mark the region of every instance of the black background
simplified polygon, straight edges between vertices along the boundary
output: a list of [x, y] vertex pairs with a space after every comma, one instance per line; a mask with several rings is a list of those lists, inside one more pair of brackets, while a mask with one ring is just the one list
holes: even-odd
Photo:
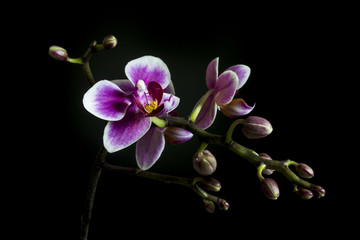
[[[244, 3], [237, 6], [209, 10], [175, 6], [170, 8], [148, 9], [96, 5], [78, 11], [69, 6], [49, 6], [46, 12], [29, 12], [23, 15], [23, 21], [11, 35], [24, 44], [12, 65], [24, 100], [20, 107], [31, 110], [31, 114], [19, 119], [19, 129], [27, 129], [22, 145], [27, 147], [24, 151], [13, 151], [16, 155], [26, 152], [26, 167], [18, 167], [30, 173], [18, 188], [22, 192], [18, 206], [32, 211], [21, 215], [27, 225], [36, 222], [28, 234], [36, 236], [50, 236], [61, 239], [77, 239], [81, 212], [90, 166], [102, 142], [102, 134], [106, 123], [89, 114], [82, 106], [82, 98], [89, 86], [79, 66], [55, 61], [48, 56], [48, 46], [58, 45], [67, 49], [70, 57], [80, 57], [94, 39], [101, 42], [104, 36], [111, 34], [118, 38], [117, 48], [96, 54], [90, 62], [96, 80], [125, 79], [124, 67], [128, 61], [146, 55], [159, 56], [167, 65], [181, 103], [177, 109], [179, 116], [187, 116], [200, 97], [206, 92], [205, 73], [208, 62], [220, 56], [219, 73], [236, 64], [245, 64], [251, 68], [250, 78], [237, 95], [255, 108], [251, 114], [264, 117], [272, 123], [274, 132], [265, 139], [249, 140], [242, 136], [240, 128], [235, 130], [235, 140], [259, 153], [264, 152], [278, 160], [290, 159], [310, 165], [315, 170], [315, 177], [311, 181], [326, 188], [326, 196], [320, 199], [302, 200], [292, 193], [292, 185], [280, 174], [276, 173], [272, 176], [279, 184], [281, 195], [277, 201], [268, 200], [261, 192], [255, 168], [245, 160], [226, 150], [215, 146], [207, 147], [218, 159], [218, 168], [213, 177], [221, 181], [222, 189], [217, 195], [231, 203], [228, 211], [216, 210], [214, 214], [207, 213], [200, 198], [192, 191], [184, 187], [103, 171], [97, 190], [89, 239], [115, 239], [127, 235], [164, 238], [218, 233], [230, 236], [285, 236], [291, 234], [298, 236], [323, 236], [328, 232], [348, 232], [350, 226], [340, 228], [338, 224], [352, 218], [344, 216], [357, 210], [349, 202], [341, 201], [355, 192], [347, 190], [348, 180], [342, 174], [349, 169], [345, 165], [347, 148], [339, 147], [347, 138], [338, 135], [341, 130], [352, 131], [352, 127], [340, 124], [347, 112], [342, 87], [348, 59], [345, 55], [349, 50], [351, 15], [336, 6], [275, 5], [271, 4], [248, 8]], [[180, 176], [194, 177], [196, 173], [192, 168], [191, 157], [198, 147], [198, 139], [194, 139], [178, 146], [167, 145], [160, 159], [149, 171]], [[136, 168], [134, 145], [108, 157], [109, 162]], [[232, 121], [219, 113], [215, 123], [207, 131], [223, 134]], [[19, 37], [18, 32], [26, 33]]]

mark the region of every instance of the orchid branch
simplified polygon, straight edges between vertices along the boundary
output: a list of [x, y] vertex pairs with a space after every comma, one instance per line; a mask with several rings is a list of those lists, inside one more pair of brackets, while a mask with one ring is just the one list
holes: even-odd
[[[228, 135], [218, 135], [210, 133], [200, 128], [191, 121], [185, 118], [179, 117], [174, 117], [168, 116], [163, 118], [167, 121], [167, 126], [178, 127], [186, 129], [191, 132], [199, 138], [201, 142], [206, 142], [209, 144], [214, 144], [219, 145], [231, 151], [244, 158], [257, 167], [261, 166], [263, 164], [268, 168], [279, 172], [291, 182], [296, 185], [299, 185], [316, 192], [318, 197], [323, 197], [325, 194], [325, 190], [321, 187], [304, 180], [297, 176], [289, 167], [289, 165], [300, 165], [294, 161], [288, 160], [279, 161], [277, 160], [270, 160], [266, 158], [260, 156], [255, 152], [247, 148], [232, 140], [230, 140]], [[302, 166], [305, 164], [301, 164]]]

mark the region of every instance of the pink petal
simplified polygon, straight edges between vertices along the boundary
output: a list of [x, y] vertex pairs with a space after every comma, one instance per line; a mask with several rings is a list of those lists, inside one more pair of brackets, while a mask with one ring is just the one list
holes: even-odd
[[120, 121], [116, 121], [108, 122], [105, 128], [103, 137], [104, 145], [107, 151], [111, 153], [118, 151], [125, 148], [129, 146], [141, 138], [149, 129], [151, 125], [151, 119], [145, 116], [145, 114], [139, 110], [136, 104], [134, 102], [129, 108], [125, 115]]
[[229, 70], [224, 72], [219, 76], [216, 86], [216, 95], [215, 99], [218, 104], [220, 105], [224, 105], [229, 103], [233, 98], [235, 94], [237, 85], [238, 83], [238, 78], [235, 72]]
[[145, 56], [128, 62], [125, 68], [125, 73], [128, 78], [133, 84], [135, 87], [138, 80], [143, 80], [147, 87], [149, 83], [154, 81], [160, 84], [164, 90], [168, 86], [171, 80], [169, 70], [166, 64], [159, 58], [151, 56]]
[[239, 81], [236, 89], [238, 90], [239, 89], [245, 84], [249, 77], [250, 73], [250, 68], [248, 66], [244, 65], [236, 65], [226, 69], [229, 70], [233, 71], [237, 74], [238, 78]]
[[136, 160], [139, 168], [143, 170], [146, 170], [150, 168], [160, 157], [162, 152], [163, 152], [165, 145], [165, 139], [161, 129], [156, 127], [151, 129], [137, 142], [136, 149]]
[[[217, 109], [217, 105], [214, 98], [215, 98], [215, 94], [210, 94], [206, 101], [205, 102], [198, 115], [195, 122], [197, 126], [198, 126], [203, 129], [205, 129], [211, 126], [214, 121], [216, 117]], [[200, 99], [199, 102], [203, 100], [201, 99]]]
[[225, 105], [221, 105], [221, 111], [225, 116], [233, 118], [234, 117], [238, 117], [246, 115], [252, 111], [254, 109], [255, 105], [251, 107], [252, 106], [248, 106], [244, 100], [239, 98], [235, 98], [237, 99], [233, 99], [229, 104]]
[[215, 88], [218, 77], [218, 66], [219, 58], [216, 58], [210, 62], [207, 68], [206, 73], [206, 84], [209, 90]]
[[98, 82], [89, 89], [85, 94], [83, 98], [83, 104], [85, 109], [97, 117], [109, 121], [115, 121], [119, 120], [123, 118], [128, 108], [132, 101], [131, 95], [130, 97], [115, 84], [107, 80], [103, 80]]
[[193, 134], [190, 132], [184, 129], [176, 127], [167, 127], [164, 132], [165, 139], [172, 144], [179, 144], [189, 140], [193, 137]]

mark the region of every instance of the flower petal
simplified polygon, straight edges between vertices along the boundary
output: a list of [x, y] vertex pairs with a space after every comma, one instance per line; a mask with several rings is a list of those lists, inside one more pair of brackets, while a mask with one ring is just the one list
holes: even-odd
[[174, 95], [175, 95], [175, 89], [174, 85], [172, 81], [171, 80], [169, 84], [164, 90], [164, 92], [167, 93]]
[[206, 84], [209, 90], [215, 88], [218, 77], [218, 66], [219, 58], [216, 58], [210, 62], [207, 68], [206, 73]]
[[136, 147], [136, 158], [137, 164], [140, 169], [145, 170], [149, 169], [159, 158], [164, 149], [165, 145], [165, 139], [161, 129], [156, 127], [152, 128], [137, 142]]
[[236, 89], [238, 90], [239, 89], [245, 84], [249, 77], [250, 73], [250, 68], [248, 66], [244, 65], [236, 65], [226, 69], [229, 70], [233, 71], [237, 74], [238, 78], [239, 81]]
[[169, 70], [166, 64], [159, 58], [151, 56], [145, 56], [131, 61], [126, 65], [125, 69], [125, 73], [129, 80], [131, 80], [135, 87], [138, 80], [143, 80], [146, 86], [153, 81], [158, 82], [164, 90], [168, 86], [171, 80]]
[[255, 106], [255, 103], [252, 107], [247, 105], [243, 99], [237, 98], [235, 99], [233, 99], [229, 104], [225, 105], [221, 105], [221, 112], [226, 116], [231, 118], [236, 117], [238, 117], [246, 115], [252, 111]]
[[125, 148], [129, 146], [141, 138], [149, 129], [151, 125], [151, 119], [147, 117], [146, 118], [144, 113], [140, 111], [134, 102], [129, 108], [124, 117], [119, 121], [108, 122], [105, 128], [104, 133], [103, 139], [106, 150], [111, 153], [118, 151]]
[[126, 79], [120, 79], [122, 80], [116, 79], [118, 80], [114, 80], [110, 81], [112, 82], [118, 86], [121, 90], [125, 92], [125, 93], [130, 95], [131, 94], [134, 92], [135, 88], [133, 84], [130, 80]]
[[179, 105], [180, 99], [180, 98], [175, 96], [171, 94], [164, 93], [163, 95], [162, 104], [164, 105], [164, 109], [162, 110], [160, 114], [164, 114], [168, 113], [172, 111]]
[[216, 86], [216, 95], [215, 99], [218, 104], [220, 105], [224, 105], [229, 103], [233, 98], [235, 94], [237, 85], [238, 83], [238, 78], [235, 72], [229, 70], [224, 72], [219, 76]]
[[164, 132], [165, 139], [172, 144], [179, 144], [189, 140], [193, 137], [193, 134], [190, 132], [182, 128], [174, 127], [167, 127]]
[[123, 91], [115, 84], [107, 80], [103, 80], [98, 82], [89, 89], [85, 94], [83, 98], [83, 104], [85, 109], [97, 117], [109, 121], [115, 121], [119, 120], [123, 118], [128, 108], [131, 103], [131, 96], [129, 96]]
[[[216, 117], [217, 107], [217, 105], [214, 98], [215, 98], [215, 94], [213, 93], [214, 94], [210, 94], [205, 102], [198, 115], [195, 122], [197, 126], [198, 126], [203, 129], [206, 129], [211, 126], [214, 121]], [[199, 102], [202, 101], [202, 97], [199, 101]], [[205, 97], [206, 95], [202, 96]]]

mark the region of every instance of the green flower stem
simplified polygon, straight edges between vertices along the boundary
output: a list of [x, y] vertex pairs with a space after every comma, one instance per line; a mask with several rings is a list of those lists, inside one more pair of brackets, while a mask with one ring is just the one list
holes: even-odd
[[202, 142], [198, 150], [197, 149], [197, 153], [199, 153], [205, 150], [208, 145], [208, 143], [204, 142]]
[[237, 119], [239, 120], [235, 120], [230, 126], [226, 134], [226, 138], [225, 141], [226, 143], [230, 143], [232, 140], [232, 135], [235, 128], [238, 124], [242, 124], [246, 122], [246, 120], [244, 119]]
[[68, 57], [66, 61], [70, 63], [77, 64], [83, 64], [83, 59], [81, 58], [70, 58]]
[[257, 169], [257, 175], [260, 181], [263, 181], [264, 179], [264, 177], [262, 175], [263, 170], [265, 170], [266, 166], [264, 163], [261, 163], [259, 167]]

